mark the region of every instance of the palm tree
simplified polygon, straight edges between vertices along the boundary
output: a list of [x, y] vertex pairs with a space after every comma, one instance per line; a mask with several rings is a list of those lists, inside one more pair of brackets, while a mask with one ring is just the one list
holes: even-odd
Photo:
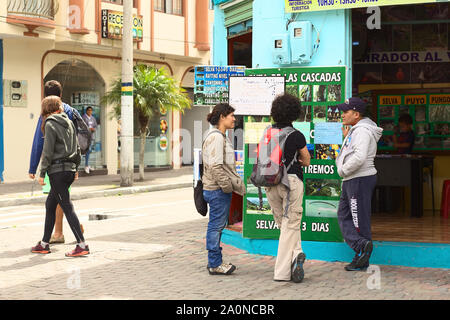
[[[134, 67], [133, 86], [134, 114], [138, 114], [138, 119], [140, 138], [139, 167], [139, 179], [141, 182], [144, 178], [144, 158], [146, 138], [149, 126], [149, 122], [151, 118], [160, 114], [160, 107], [169, 110], [175, 110], [183, 112], [187, 108], [191, 108], [191, 102], [186, 94], [184, 89], [179, 86], [174, 79], [169, 76], [165, 69], [160, 69], [150, 66], [139, 64]], [[122, 80], [119, 78], [112, 82], [111, 88], [102, 99], [102, 104], [113, 104], [112, 116], [119, 119], [121, 114], [121, 88]]]

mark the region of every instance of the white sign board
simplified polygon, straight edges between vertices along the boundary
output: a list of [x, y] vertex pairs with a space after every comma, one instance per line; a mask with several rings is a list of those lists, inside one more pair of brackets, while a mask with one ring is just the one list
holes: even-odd
[[253, 76], [251, 77], [230, 77], [229, 82], [229, 103], [235, 110], [235, 115], [270, 115], [271, 105], [276, 96], [284, 93], [285, 89], [285, 79], [283, 76], [279, 77], [265, 77]]

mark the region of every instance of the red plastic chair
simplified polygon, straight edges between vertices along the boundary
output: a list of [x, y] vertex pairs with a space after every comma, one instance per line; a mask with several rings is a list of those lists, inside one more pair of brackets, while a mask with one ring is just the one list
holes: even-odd
[[442, 217], [447, 219], [449, 214], [450, 208], [450, 180], [445, 180], [443, 186], [442, 194], [441, 207], [441, 215]]

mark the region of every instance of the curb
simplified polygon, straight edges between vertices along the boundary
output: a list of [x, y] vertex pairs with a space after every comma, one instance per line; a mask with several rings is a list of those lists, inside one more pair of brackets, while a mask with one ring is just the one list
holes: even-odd
[[[141, 193], [179, 189], [183, 188], [192, 187], [192, 181], [187, 183], [177, 183], [131, 187], [126, 187], [104, 190], [85, 192], [87, 193], [81, 193], [71, 192], [71, 200], [80, 200], [92, 198], [96, 198], [113, 196], [117, 196]], [[17, 198], [0, 200], [0, 207], [4, 207], [22, 205], [30, 204], [45, 203], [47, 198], [47, 194], [43, 196], [39, 196], [32, 198]]]

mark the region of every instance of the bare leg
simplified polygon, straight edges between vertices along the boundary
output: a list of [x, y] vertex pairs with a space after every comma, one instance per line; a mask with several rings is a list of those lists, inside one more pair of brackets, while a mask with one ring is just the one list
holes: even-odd
[[56, 238], [61, 238], [63, 235], [63, 221], [64, 213], [62, 209], [58, 203], [57, 209], [56, 207], [56, 212], [55, 229], [53, 237]]
[[[56, 210], [55, 230], [53, 236], [55, 238], [59, 238], [63, 237], [63, 221], [64, 213], [62, 209], [58, 203]], [[84, 229], [82, 224], [80, 224], [80, 228], [81, 226], [82, 233], [84, 233]]]

